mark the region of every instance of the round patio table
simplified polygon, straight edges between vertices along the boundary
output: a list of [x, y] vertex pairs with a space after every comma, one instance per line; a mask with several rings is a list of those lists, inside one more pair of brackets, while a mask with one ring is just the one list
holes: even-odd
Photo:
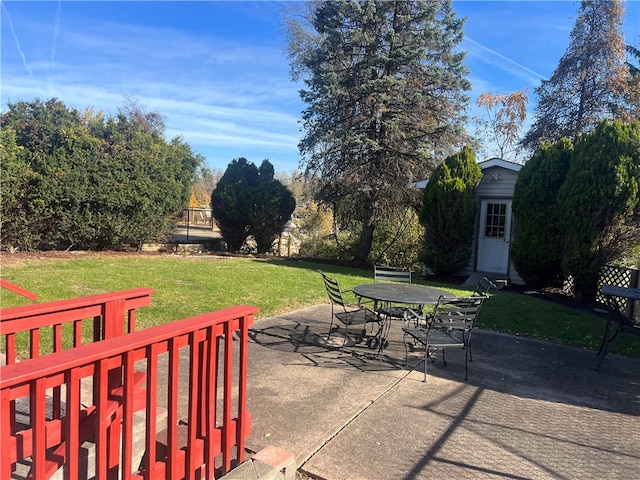
[[435, 305], [441, 296], [447, 299], [456, 299], [455, 295], [447, 291], [431, 287], [410, 284], [382, 283], [369, 283], [358, 285], [352, 289], [353, 293], [361, 297], [390, 304], [395, 303], [399, 304], [418, 305]]
[[[356, 296], [384, 303], [386, 311], [389, 312], [392, 304], [401, 304], [413, 307], [407, 307], [413, 316], [420, 317], [421, 313], [414, 310], [417, 306], [432, 305], [436, 305], [441, 296], [447, 299], [453, 299], [457, 298], [454, 294], [437, 288], [409, 284], [391, 283], [369, 283], [355, 286], [351, 290]], [[387, 315], [386, 324], [380, 339], [379, 346], [379, 351], [387, 345], [388, 333], [390, 329], [390, 321], [393, 316]]]

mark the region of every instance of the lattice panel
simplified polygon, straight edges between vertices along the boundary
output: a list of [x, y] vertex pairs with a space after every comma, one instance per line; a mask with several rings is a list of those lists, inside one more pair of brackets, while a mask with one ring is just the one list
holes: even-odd
[[[596, 301], [603, 304], [607, 304], [607, 298], [601, 294], [601, 287], [606, 284], [623, 287], [640, 288], [640, 270], [622, 267], [607, 265], [602, 268], [597, 288]], [[640, 301], [636, 301], [632, 307], [628, 307], [628, 300], [617, 297], [616, 301], [618, 309], [624, 313], [628, 313], [635, 323], [640, 324]], [[563, 287], [564, 293], [574, 297], [574, 281], [571, 275], [565, 281]]]
[[[635, 269], [607, 265], [602, 268], [598, 285], [596, 300], [602, 303], [606, 303], [606, 297], [603, 296], [600, 290], [601, 286], [606, 284], [611, 285], [630, 288], [638, 288], [640, 284], [639, 271]], [[635, 305], [629, 305], [629, 300], [621, 298], [616, 298], [615, 301], [618, 308], [621, 312], [629, 315], [634, 322], [640, 324], [640, 302], [633, 302]]]
[[[631, 283], [634, 270], [622, 267], [618, 267], [611, 265], [605, 265], [601, 270], [598, 285], [596, 300], [601, 303], [606, 303], [606, 297], [601, 294], [601, 287], [606, 284], [623, 287], [631, 287]], [[623, 307], [620, 311], [624, 311]], [[625, 303], [625, 309], [626, 307], [626, 300]]]

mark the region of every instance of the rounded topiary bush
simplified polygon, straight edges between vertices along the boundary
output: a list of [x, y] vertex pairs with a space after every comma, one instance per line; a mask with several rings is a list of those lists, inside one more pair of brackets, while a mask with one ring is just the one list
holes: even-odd
[[419, 217], [425, 228], [424, 252], [422, 257], [426, 265], [439, 275], [451, 275], [466, 266], [470, 259], [476, 210], [475, 189], [482, 175], [482, 171], [476, 161], [474, 151], [469, 147], [465, 147], [462, 151], [447, 158], [435, 171], [424, 190], [423, 203]]

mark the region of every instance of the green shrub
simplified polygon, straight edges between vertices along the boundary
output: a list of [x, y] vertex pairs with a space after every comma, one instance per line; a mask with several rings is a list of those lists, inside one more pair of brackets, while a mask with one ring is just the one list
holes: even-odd
[[233, 251], [239, 251], [250, 234], [255, 241], [258, 253], [265, 253], [270, 250], [275, 239], [284, 229], [295, 207], [295, 200], [292, 193], [279, 181], [275, 179], [273, 167], [268, 160], [264, 160], [259, 169], [244, 158], [238, 158], [231, 162], [211, 195], [212, 214], [229, 249]]
[[422, 271], [423, 265], [420, 259], [424, 238], [424, 228], [420, 223], [417, 213], [413, 207], [404, 212], [383, 217], [377, 223], [370, 254], [371, 263], [386, 265], [405, 268], [409, 268], [413, 271]]
[[575, 144], [571, 164], [565, 181], [559, 191], [559, 200], [564, 238], [563, 271], [573, 276], [576, 296], [585, 302], [595, 299], [598, 277], [602, 266], [622, 256], [637, 245], [640, 234], [640, 123], [625, 124], [619, 121], [611, 122], [603, 121], [591, 132], [580, 138]]
[[104, 249], [126, 246], [139, 246], [146, 241], [157, 239], [172, 229], [182, 210], [188, 203], [190, 187], [196, 168], [203, 159], [191, 152], [190, 147], [177, 138], [168, 143], [164, 138], [164, 126], [158, 114], [144, 112], [133, 105], [113, 118], [68, 108], [56, 98], [45, 102], [39, 101], [10, 103], [8, 111], [2, 114], [2, 141], [8, 140], [7, 150], [10, 154], [2, 171], [3, 196], [1, 241], [4, 247], [11, 245], [27, 250], [50, 248]]
[[558, 203], [558, 193], [566, 177], [569, 168], [572, 151], [572, 145], [569, 139], [563, 139], [553, 144], [543, 144], [520, 171], [515, 186], [512, 206], [514, 217], [514, 239], [511, 245], [510, 254], [520, 276], [533, 288], [561, 285], [562, 280], [561, 260], [562, 256], [562, 236]]
[[301, 242], [299, 250], [300, 257], [344, 261], [352, 261], [357, 246], [358, 238], [356, 233], [345, 231], [339, 233], [337, 237], [333, 234], [324, 235], [320, 234], [312, 234], [304, 237]]
[[32, 224], [28, 200], [31, 194], [29, 186], [36, 179], [36, 174], [27, 163], [21, 160], [19, 156], [22, 149], [16, 145], [16, 132], [12, 129], [4, 127], [0, 130], [0, 156], [2, 163], [0, 170], [0, 190], [1, 194], [0, 211], [0, 236], [3, 247], [8, 249], [29, 250], [40, 243], [40, 233], [32, 229]]
[[447, 158], [435, 171], [424, 191], [422, 208], [419, 217], [425, 228], [425, 236], [423, 257], [425, 264], [439, 274], [446, 275], [455, 273], [467, 265], [470, 258], [476, 209], [475, 189], [482, 175], [482, 171], [476, 162], [473, 150], [469, 147], [465, 147], [462, 151]]

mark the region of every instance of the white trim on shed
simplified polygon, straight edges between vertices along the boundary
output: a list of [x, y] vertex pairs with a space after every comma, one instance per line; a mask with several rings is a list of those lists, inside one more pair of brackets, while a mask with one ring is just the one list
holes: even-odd
[[478, 163], [482, 170], [492, 167], [499, 167], [516, 172], [519, 172], [523, 165], [511, 162], [498, 158], [492, 158]]

